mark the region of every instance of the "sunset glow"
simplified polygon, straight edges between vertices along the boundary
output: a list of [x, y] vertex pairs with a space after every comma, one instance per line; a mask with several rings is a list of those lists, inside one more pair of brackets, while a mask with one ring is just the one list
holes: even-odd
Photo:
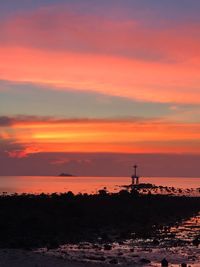
[[100, 153], [127, 154], [151, 154], [200, 155], [200, 39], [199, 35], [200, 27], [199, 13], [200, 5], [193, 0], [190, 6], [185, 3], [181, 8], [177, 1], [160, 4], [153, 0], [150, 6], [148, 1], [125, 0], [107, 1], [72, 1], [52, 0], [30, 1], [26, 4], [19, 0], [17, 7], [11, 2], [0, 4], [0, 155], [5, 162], [27, 158], [32, 155], [36, 157], [46, 153], [51, 156], [57, 153], [94, 153], [97, 157]]
[[[29, 153], [44, 152], [99, 152], [144, 153], [171, 153], [169, 152], [180, 153], [184, 152], [189, 153], [198, 153], [200, 146], [200, 124], [191, 124], [145, 121], [141, 122], [135, 121], [98, 120], [83, 120], [75, 121], [71, 120], [63, 121], [47, 120], [46, 122], [38, 121], [28, 121], [28, 117], [26, 121], [15, 121], [12, 125], [2, 127], [2, 136], [3, 140], [11, 140], [25, 148], [25, 152]], [[32, 144], [35, 149], [31, 150]], [[12, 156], [16, 154], [11, 154]]]

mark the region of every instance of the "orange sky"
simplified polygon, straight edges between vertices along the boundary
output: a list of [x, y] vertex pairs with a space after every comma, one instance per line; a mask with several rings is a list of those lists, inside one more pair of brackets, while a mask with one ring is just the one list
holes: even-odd
[[85, 54], [66, 52], [53, 52], [45, 51], [29, 48], [7, 47], [0, 47], [0, 63], [1, 79], [8, 80], [14, 82], [27, 82], [46, 85], [50, 85], [52, 89], [59, 90], [66, 90], [66, 88], [72, 88], [79, 91], [89, 91], [130, 98], [149, 102], [190, 103], [200, 103], [200, 92], [199, 90], [200, 78], [199, 74], [200, 64], [191, 62], [172, 63], [150, 62], [124, 58], [120, 57], [91, 54]]
[[[32, 153], [43, 152], [49, 152], [53, 153], [62, 152], [100, 152], [143, 153], [198, 153], [200, 148], [200, 124], [195, 124], [173, 123], [158, 121], [151, 121], [95, 120], [64, 120], [58, 121], [54, 120], [38, 121], [34, 120], [32, 121], [27, 119], [27, 121], [16, 121], [11, 125], [7, 125], [1, 128], [2, 138], [5, 140], [13, 140], [14, 143], [21, 146], [24, 153], [19, 152], [19, 157]], [[17, 152], [13, 151], [8, 155], [13, 156], [18, 156]]]
[[54, 6], [51, 0], [40, 1], [27, 1], [27, 5], [0, 3], [0, 146], [0, 152], [11, 158], [22, 158], [40, 152], [45, 153], [91, 152], [100, 153], [151, 153], [200, 154], [200, 148], [200, 26], [199, 15], [193, 5], [192, 13], [185, 5], [180, 6], [176, 0], [160, 4], [156, 1], [116, 1], [114, 6], [111, 1], [78, 1], [65, 1], [57, 0]]

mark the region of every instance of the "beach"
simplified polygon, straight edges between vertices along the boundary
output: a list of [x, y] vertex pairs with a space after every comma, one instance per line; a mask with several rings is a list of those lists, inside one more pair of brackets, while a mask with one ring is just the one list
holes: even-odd
[[27, 194], [17, 195], [0, 195], [1, 217], [0, 226], [0, 267], [14, 266], [29, 267], [54, 267], [58, 266], [79, 267], [89, 266], [94, 267], [103, 266], [160, 266], [161, 259], [168, 258], [169, 266], [178, 267], [182, 262], [194, 267], [199, 266], [200, 262], [199, 252], [200, 236], [199, 228], [200, 222], [200, 197], [179, 196], [168, 194], [152, 194], [141, 193], [139, 189], [146, 186], [149, 190], [155, 187], [141, 184], [130, 189], [124, 189], [117, 193], [110, 193], [105, 190], [100, 190], [98, 194], [93, 195], [83, 194], [74, 195], [71, 191], [65, 194], [39, 195], [31, 195]]
[[3, 267], [10, 267], [8, 266], [17, 267], [88, 267], [96, 267], [100, 266], [103, 267], [103, 265], [101, 264], [95, 263], [83, 263], [72, 261], [66, 260], [62, 258], [59, 258], [51, 256], [44, 255], [29, 251], [13, 249], [1, 249], [0, 252], [0, 266]]

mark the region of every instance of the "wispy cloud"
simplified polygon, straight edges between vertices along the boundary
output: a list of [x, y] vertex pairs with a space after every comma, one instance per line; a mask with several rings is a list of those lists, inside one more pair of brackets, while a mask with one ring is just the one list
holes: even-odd
[[[24, 151], [24, 155], [41, 152], [82, 152], [133, 153], [200, 153], [200, 123], [180, 123], [158, 120], [146, 120], [137, 118], [113, 120], [109, 119], [62, 119], [47, 117], [26, 117], [18, 117], [10, 119], [6, 126], [4, 121], [1, 127], [1, 137], [5, 143], [12, 141], [13, 144], [20, 145]], [[11, 149], [10, 156], [23, 156], [23, 153], [15, 153], [19, 149]]]
[[[71, 8], [57, 9], [55, 7], [36, 10], [32, 12], [21, 14], [1, 23], [0, 52], [1, 56], [0, 67], [1, 71], [0, 78], [11, 81], [50, 85], [53, 89], [64, 90], [87, 91], [101, 93], [108, 95], [126, 97], [139, 101], [169, 103], [199, 103], [200, 95], [199, 61], [200, 57], [199, 49], [200, 41], [198, 33], [200, 29], [200, 22], [194, 22], [171, 25], [162, 29], [153, 24], [149, 26], [135, 18], [126, 18], [125, 13], [122, 20], [118, 20], [113, 16], [106, 16], [101, 19], [98, 14], [83, 14]], [[148, 21], [148, 17], [143, 19]]]
[[103, 17], [101, 13], [84, 13], [78, 12], [76, 7], [68, 5], [58, 5], [58, 7], [54, 6], [44, 7], [37, 10], [22, 13], [6, 20], [0, 24], [1, 33], [0, 42], [7, 45], [28, 47], [60, 51], [77, 52], [123, 56], [148, 61], [165, 61], [169, 62], [180, 61], [191, 59], [192, 54], [199, 57], [199, 45], [200, 41], [198, 34], [200, 27], [200, 22], [189, 22], [173, 24], [167, 23], [167, 27], [158, 27], [156, 21], [148, 25], [148, 17], [143, 17], [139, 20], [138, 16], [133, 17], [127, 16], [127, 11], [121, 10], [121, 20], [118, 16], [114, 16], [119, 13], [116, 8], [111, 9], [109, 5], [111, 15], [107, 15]]
[[165, 102], [186, 103], [199, 103], [200, 96], [199, 85], [199, 79], [198, 64], [190, 64], [192, 63], [171, 65], [165, 64], [136, 61], [123, 58], [108, 57], [95, 55], [78, 54], [57, 52], [40, 51], [31, 49], [14, 48], [9, 47], [5, 48], [0, 47], [1, 60], [0, 64], [1, 72], [1, 78], [6, 80], [22, 82], [29, 82], [41, 84], [47, 84], [56, 90], [66, 90], [66, 88], [71, 88], [74, 90], [82, 92], [87, 91], [96, 92], [111, 95], [125, 97], [142, 101], [167, 103]]

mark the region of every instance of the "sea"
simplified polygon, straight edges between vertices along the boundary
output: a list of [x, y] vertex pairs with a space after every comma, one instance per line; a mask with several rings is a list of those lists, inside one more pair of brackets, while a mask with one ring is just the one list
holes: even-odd
[[[0, 194], [12, 194], [16, 193], [20, 194], [24, 193], [39, 194], [44, 193], [48, 194], [55, 193], [63, 193], [71, 191], [75, 194], [82, 193], [95, 194], [101, 189], [105, 189], [111, 192], [117, 192], [123, 189], [123, 186], [130, 185], [131, 183], [131, 177], [71, 177], [49, 176], [0, 176]], [[193, 178], [191, 177], [140, 177], [140, 183], [149, 183], [158, 186], [179, 188], [185, 190], [190, 189], [195, 189], [200, 188], [200, 177]]]

